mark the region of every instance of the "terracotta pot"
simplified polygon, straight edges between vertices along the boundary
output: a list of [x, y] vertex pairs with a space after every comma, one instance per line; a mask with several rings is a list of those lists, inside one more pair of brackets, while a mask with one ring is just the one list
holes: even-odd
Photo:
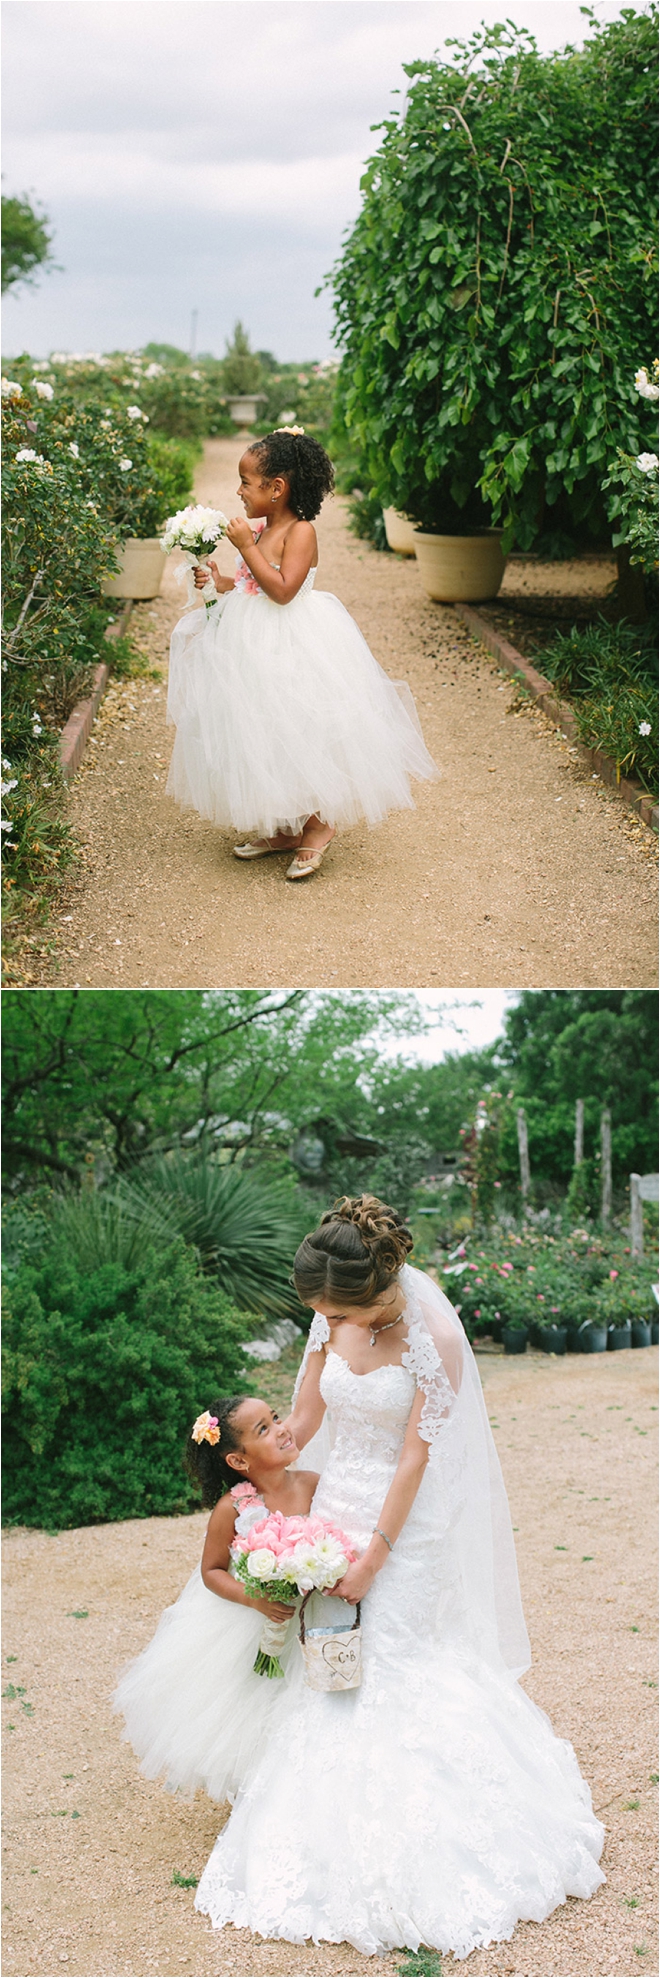
[[403, 514], [392, 508], [383, 509], [383, 517], [388, 545], [392, 551], [407, 556], [415, 556], [415, 541], [414, 524]]
[[414, 534], [415, 551], [423, 587], [431, 598], [446, 602], [478, 602], [493, 598], [497, 595], [503, 578], [506, 560], [502, 552], [500, 531], [488, 531], [470, 536], [436, 535], [416, 530]]
[[126, 539], [119, 553], [120, 569], [117, 575], [108, 576], [103, 583], [103, 595], [135, 600], [150, 599], [158, 595], [168, 554], [163, 551], [158, 538], [143, 539]]

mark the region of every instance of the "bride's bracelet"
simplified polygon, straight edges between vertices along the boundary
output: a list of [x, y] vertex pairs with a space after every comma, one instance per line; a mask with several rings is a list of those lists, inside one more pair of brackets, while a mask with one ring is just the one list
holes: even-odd
[[385, 1533], [379, 1528], [373, 1528], [373, 1534], [381, 1537], [388, 1547], [390, 1554], [393, 1550], [393, 1543]]

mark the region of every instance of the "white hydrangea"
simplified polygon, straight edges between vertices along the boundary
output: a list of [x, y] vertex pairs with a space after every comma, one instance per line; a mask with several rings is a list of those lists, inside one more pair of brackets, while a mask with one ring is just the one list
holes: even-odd
[[36, 395], [46, 400], [52, 400], [54, 395], [54, 388], [49, 382], [35, 380], [33, 386]]
[[659, 457], [655, 454], [643, 452], [637, 457], [635, 463], [639, 471], [645, 474], [649, 474], [658, 470], [659, 462]]
[[648, 400], [658, 400], [660, 397], [660, 386], [649, 381], [648, 375], [646, 369], [641, 367], [635, 375], [635, 385], [638, 392], [642, 397]]
[[1, 382], [2, 399], [16, 400], [22, 396], [22, 388], [20, 384], [14, 381], [9, 380], [3, 376]]
[[129, 405], [127, 408], [127, 417], [133, 421], [138, 420], [148, 423], [148, 415], [144, 414], [142, 410], [136, 405]]

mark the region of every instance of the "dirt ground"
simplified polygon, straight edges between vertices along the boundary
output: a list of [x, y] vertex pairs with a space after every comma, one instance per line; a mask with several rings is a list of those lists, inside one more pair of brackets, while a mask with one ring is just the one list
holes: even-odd
[[[110, 1695], [121, 1667], [149, 1640], [162, 1607], [175, 1598], [200, 1554], [204, 1514], [76, 1530], [54, 1537], [18, 1528], [7, 1533], [4, 1649], [6, 1850], [4, 1890], [5, 1975], [20, 1978], [63, 1972], [80, 1977], [176, 1978], [324, 1978], [396, 1972], [405, 1960], [399, 1953], [367, 1960], [345, 1946], [295, 1946], [258, 1940], [230, 1927], [217, 1934], [193, 1909], [193, 1890], [173, 1884], [173, 1874], [198, 1878], [225, 1815], [202, 1794], [185, 1803], [143, 1779], [110, 1711]], [[656, 1663], [653, 1646], [655, 1598], [655, 1428], [657, 1421], [657, 1349], [575, 1359], [480, 1354], [482, 1375], [511, 1503], [534, 1660], [524, 1687], [574, 1746], [607, 1831], [603, 1863], [608, 1881], [588, 1904], [571, 1899], [543, 1925], [521, 1924], [510, 1943], [443, 1963], [444, 1974], [516, 1974], [516, 1978], [622, 1978], [657, 1969], [654, 1928]], [[295, 1350], [263, 1379], [290, 1386]]]
[[[90, 986], [344, 985], [349, 986], [646, 986], [657, 981], [655, 839], [579, 762], [575, 752], [536, 709], [518, 706], [515, 686], [473, 639], [452, 610], [425, 598], [414, 560], [381, 555], [349, 534], [342, 500], [326, 502], [319, 524], [319, 587], [334, 591], [353, 614], [383, 667], [411, 685], [429, 747], [442, 771], [440, 782], [416, 786], [416, 811], [393, 814], [379, 829], [356, 828], [341, 835], [312, 881], [287, 885], [283, 859], [245, 867], [231, 856], [235, 836], [178, 809], [164, 793], [172, 737], [165, 725], [165, 687], [160, 681], [133, 681], [110, 690], [72, 793], [70, 814], [83, 849], [83, 863], [22, 979], [25, 983]], [[169, 634], [183, 607], [172, 558], [159, 599], [136, 610], [131, 624], [135, 640], [165, 676]], [[236, 442], [209, 441], [197, 480], [198, 495], [236, 513]], [[504, 602], [530, 583], [529, 565], [510, 563]], [[582, 575], [588, 587], [606, 589], [612, 572], [589, 565]], [[233, 568], [232, 549], [225, 545], [218, 557], [227, 572]]]

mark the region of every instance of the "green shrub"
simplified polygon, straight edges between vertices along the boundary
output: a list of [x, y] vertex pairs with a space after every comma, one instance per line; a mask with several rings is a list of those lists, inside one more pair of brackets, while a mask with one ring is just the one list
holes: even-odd
[[144, 1164], [119, 1183], [115, 1195], [125, 1221], [132, 1219], [143, 1240], [162, 1243], [177, 1233], [196, 1248], [203, 1269], [215, 1275], [224, 1292], [242, 1308], [277, 1316], [293, 1313], [299, 1319], [302, 1310], [290, 1280], [293, 1254], [307, 1227], [306, 1215], [288, 1187], [279, 1187], [234, 1164], [221, 1166], [212, 1158], [173, 1153]]
[[6, 1292], [4, 1334], [3, 1452], [5, 1520], [51, 1530], [125, 1518], [169, 1515], [193, 1508], [197, 1502], [182, 1469], [182, 1451], [191, 1422], [218, 1392], [248, 1392], [254, 1383], [245, 1375], [241, 1346], [254, 1323], [232, 1305], [217, 1286], [199, 1275], [193, 1253], [180, 1240], [160, 1254], [143, 1246], [141, 1258], [128, 1265], [108, 1262], [88, 1272], [61, 1242], [36, 1267], [20, 1266]]
[[617, 448], [634, 455], [646, 443], [632, 376], [640, 348], [648, 347], [655, 332], [656, 13], [626, 10], [619, 21], [601, 26], [590, 13], [587, 46], [542, 56], [528, 31], [508, 23], [479, 28], [468, 43], [452, 42], [452, 61], [421, 60], [403, 66], [410, 80], [402, 113], [385, 119], [380, 147], [363, 172], [363, 207], [333, 275], [338, 335], [345, 349], [340, 384], [350, 438], [369, 464], [369, 483], [383, 500], [430, 528], [502, 524], [507, 548], [514, 539], [526, 550], [549, 528], [583, 539], [608, 532], [602, 481]]
[[616, 760], [618, 775], [636, 776], [648, 791], [658, 791], [658, 737], [657, 636], [654, 626], [647, 631], [623, 622], [611, 626], [601, 617], [594, 624], [555, 635], [551, 644], [535, 653], [535, 664], [557, 687], [560, 695], [571, 697], [579, 736], [585, 746], [600, 749]]

